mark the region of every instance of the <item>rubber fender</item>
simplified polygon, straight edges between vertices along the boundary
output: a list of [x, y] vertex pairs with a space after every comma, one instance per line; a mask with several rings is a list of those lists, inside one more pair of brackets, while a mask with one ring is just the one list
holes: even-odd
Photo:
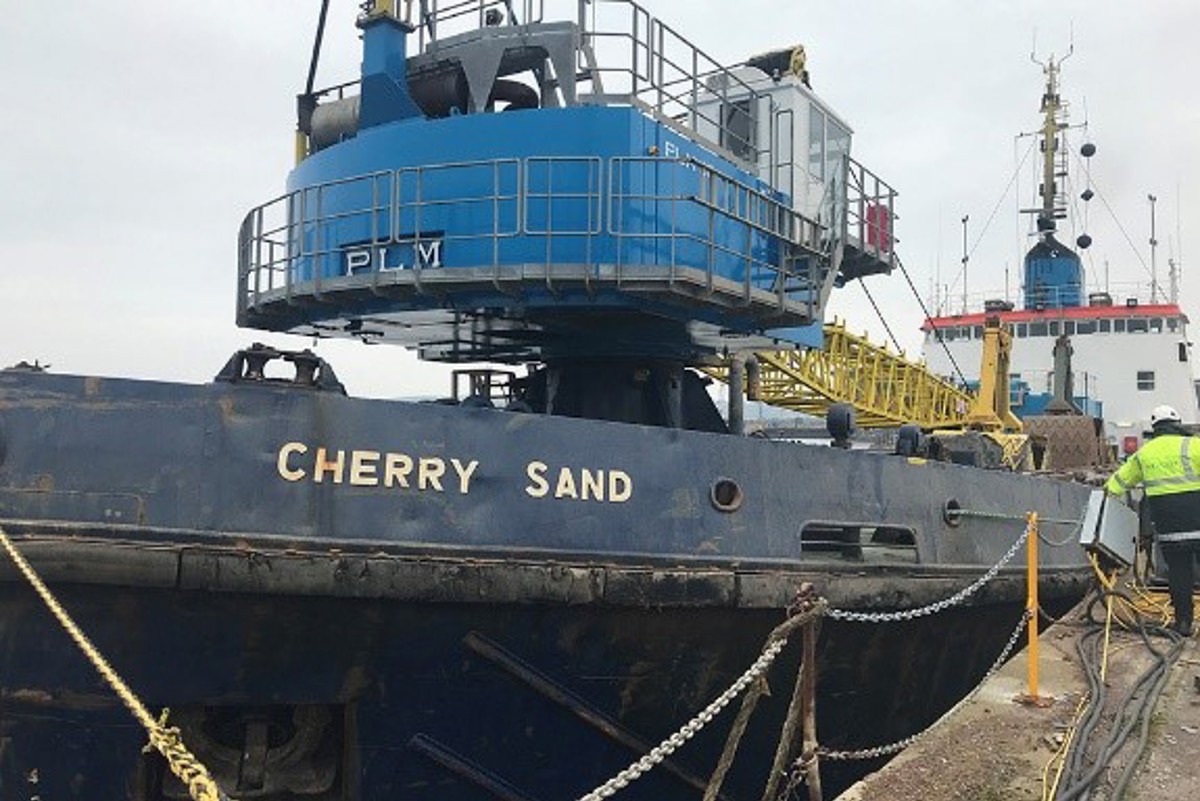
[[923, 450], [923, 433], [920, 427], [915, 425], [903, 425], [898, 432], [896, 442], [896, 454], [904, 456], [920, 456]]
[[826, 417], [826, 425], [829, 435], [837, 442], [847, 441], [856, 432], [856, 425], [854, 408], [850, 404], [838, 403], [829, 407]]

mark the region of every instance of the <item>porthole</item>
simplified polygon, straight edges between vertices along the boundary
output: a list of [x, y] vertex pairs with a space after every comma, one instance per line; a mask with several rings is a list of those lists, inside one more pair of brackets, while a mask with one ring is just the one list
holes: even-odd
[[733, 512], [738, 510], [744, 501], [744, 494], [738, 483], [732, 479], [726, 478], [718, 478], [712, 485], [710, 492], [710, 499], [713, 506], [718, 510], [724, 512]]

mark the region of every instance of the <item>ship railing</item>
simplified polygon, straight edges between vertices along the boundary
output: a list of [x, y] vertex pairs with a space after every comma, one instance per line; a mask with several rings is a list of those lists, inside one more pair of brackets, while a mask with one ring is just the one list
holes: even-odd
[[[311, 295], [320, 299], [323, 277], [341, 272], [345, 243], [336, 240], [330, 245], [331, 234], [343, 225], [364, 225], [369, 232], [368, 243], [372, 245], [391, 241], [394, 175], [390, 170], [366, 175], [340, 179], [308, 187], [279, 197], [251, 211], [243, 222], [239, 260], [241, 267], [239, 302], [253, 307], [265, 295], [283, 291], [289, 300], [302, 263], [308, 270], [302, 274], [312, 280]], [[369, 199], [348, 204], [343, 201], [351, 197]]]
[[[1053, 392], [1055, 370], [1022, 368], [1019, 372], [1010, 374], [1010, 402], [1018, 413], [1030, 395], [1045, 395]], [[1072, 369], [1073, 392], [1076, 399], [1082, 398], [1092, 402], [1098, 399], [1097, 393], [1101, 382], [1099, 376], [1091, 371]], [[977, 382], [968, 382], [972, 389]]]
[[[1017, 291], [994, 288], [967, 292], [955, 291], [955, 285], [939, 289], [940, 294], [931, 305], [935, 312], [935, 316], [954, 316], [984, 312], [999, 312], [1008, 311], [1007, 304], [1011, 304], [1014, 309], [1024, 309], [1026, 304], [1026, 292], [1022, 289]], [[1066, 307], [1074, 307], [1087, 302], [1087, 290], [1079, 283], [1072, 282], [1053, 286], [1040, 287], [1033, 294], [1034, 304], [1029, 308], [1043, 311]]]
[[[710, 131], [707, 139], [753, 165], [771, 161], [769, 174], [774, 174], [774, 142], [757, 142], [760, 115], [775, 112], [771, 98], [755, 89], [730, 68], [718, 62], [633, 0], [527, 0], [518, 3], [501, 0], [429, 0], [398, 4], [397, 14], [415, 28], [419, 53], [436, 51], [439, 40], [487, 27], [489, 15], [506, 25], [536, 25], [549, 20], [573, 20], [581, 34], [576, 54], [576, 71], [582, 81], [590, 83], [590, 91], [575, 98], [565, 98], [565, 103], [626, 103], [641, 106], [698, 136], [702, 127]], [[345, 86], [323, 90], [318, 96], [329, 97]], [[773, 138], [776, 125], [768, 125], [768, 138]]]
[[[1009, 311], [1000, 303], [1011, 303], [1014, 310], [1040, 311], [1050, 313], [1080, 306], [1124, 308], [1134, 312], [1143, 306], [1170, 304], [1171, 300], [1160, 290], [1156, 300], [1150, 282], [1131, 281], [1084, 284], [1073, 282], [1041, 287], [1029, 292], [1023, 287], [1018, 291], [996, 287], [964, 293], [956, 291], [953, 285], [938, 289], [938, 295], [931, 299], [930, 305], [935, 317], [949, 317], [990, 311], [994, 312]], [[1027, 298], [1033, 299], [1033, 305], [1027, 305]]]
[[322, 88], [313, 92], [313, 98], [319, 101], [341, 100], [347, 97], [351, 90], [358, 90], [361, 84], [361, 79], [354, 79], [348, 81]]
[[[780, 311], [802, 303], [810, 319], [815, 319], [821, 303], [820, 290], [828, 264], [828, 254], [823, 248], [826, 237], [824, 226], [801, 215], [782, 200], [691, 158], [670, 160], [654, 157], [619, 157], [609, 160], [608, 231], [616, 240], [616, 274], [618, 283], [646, 278], [646, 254], [667, 267], [666, 282], [673, 288], [688, 281], [688, 268], [702, 263], [706, 294], [730, 290], [729, 277], [739, 277], [741, 299], [748, 304], [757, 293], [774, 292]], [[655, 230], [646, 230], [645, 219], [657, 219]]]
[[434, 0], [404, 0], [396, 9], [397, 16], [417, 30], [418, 45], [423, 52], [427, 45], [435, 43], [440, 38], [471, 30], [487, 27], [489, 11], [498, 14], [502, 24], [534, 24], [544, 21], [544, 0], [455, 0], [446, 3]]
[[632, 291], [661, 289], [694, 295], [700, 302], [717, 294], [738, 304], [820, 319], [820, 287], [828, 271], [827, 230], [796, 212], [785, 201], [696, 160], [643, 157], [602, 158], [540, 156], [415, 166], [331, 181], [277, 197], [247, 214], [239, 239], [239, 314], [277, 301], [322, 300], [326, 290], [365, 289], [379, 293], [402, 272], [419, 292], [432, 291], [424, 283], [487, 282], [494, 289], [507, 292], [514, 282], [540, 281], [552, 292], [556, 281], [580, 282], [590, 292], [596, 282], [607, 282]]
[[771, 161], [773, 143], [758, 142], [758, 122], [762, 115], [774, 111], [770, 97], [758, 91], [735, 71], [710, 56], [669, 25], [651, 15], [648, 10], [632, 0], [578, 0], [579, 25], [584, 34], [580, 69], [593, 77], [593, 102], [629, 102], [642, 105], [660, 116], [690, 130], [694, 136], [707, 128], [714, 143], [753, 165], [761, 164], [765, 155]]
[[844, 204], [844, 230], [846, 234], [846, 244], [890, 271], [896, 264], [894, 225], [896, 192], [893, 188], [857, 161], [846, 154], [842, 171], [846, 193]]

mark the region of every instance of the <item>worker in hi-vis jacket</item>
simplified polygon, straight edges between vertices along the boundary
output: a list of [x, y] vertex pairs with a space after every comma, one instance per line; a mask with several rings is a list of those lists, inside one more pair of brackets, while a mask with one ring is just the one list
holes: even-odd
[[1106, 490], [1113, 495], [1121, 495], [1140, 485], [1144, 487], [1151, 519], [1167, 566], [1170, 596], [1175, 618], [1175, 630], [1185, 636], [1191, 636], [1193, 625], [1193, 589], [1195, 578], [1195, 559], [1200, 550], [1200, 437], [1190, 436], [1183, 427], [1178, 412], [1170, 406], [1157, 406], [1151, 414], [1153, 437], [1125, 462], [1106, 484]]

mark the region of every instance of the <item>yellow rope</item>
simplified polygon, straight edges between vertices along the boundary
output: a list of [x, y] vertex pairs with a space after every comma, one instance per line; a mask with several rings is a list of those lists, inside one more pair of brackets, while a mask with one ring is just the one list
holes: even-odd
[[206, 768], [183, 744], [178, 727], [166, 726], [168, 710], [164, 709], [160, 719], [153, 718], [142, 702], [125, 683], [61, 605], [12, 542], [4, 530], [0, 527], [0, 542], [18, 568], [63, 627], [147, 732], [150, 745], [165, 757], [173, 773], [187, 786], [193, 801], [230, 801], [217, 785]]
[[[1131, 596], [1132, 602], [1119, 597], [1114, 600], [1114, 613], [1118, 623], [1127, 629], [1136, 628], [1139, 619], [1165, 628], [1175, 621], [1168, 592], [1160, 590], [1152, 590], [1134, 580], [1128, 580], [1118, 589], [1115, 572], [1112, 576], [1107, 576], [1100, 570], [1097, 558], [1093, 553], [1091, 560], [1093, 567], [1099, 581], [1105, 590], [1110, 591], [1119, 589], [1126, 595]], [[1200, 594], [1193, 594], [1194, 615], [1200, 618]]]
[[[1076, 711], [1064, 740], [1055, 753], [1046, 764], [1043, 770], [1042, 781], [1043, 788], [1042, 801], [1052, 801], [1056, 795], [1063, 771], [1065, 767], [1065, 759], [1077, 730], [1078, 724], [1087, 708], [1090, 698], [1086, 693], [1077, 704]], [[1052, 784], [1047, 786], [1050, 768], [1057, 760], [1058, 764]]]
[[1105, 681], [1106, 677], [1113, 619], [1113, 601], [1115, 596], [1111, 594], [1107, 596], [1106, 609], [1106, 617], [1104, 635], [1103, 655], [1101, 665], [1100, 681]]

